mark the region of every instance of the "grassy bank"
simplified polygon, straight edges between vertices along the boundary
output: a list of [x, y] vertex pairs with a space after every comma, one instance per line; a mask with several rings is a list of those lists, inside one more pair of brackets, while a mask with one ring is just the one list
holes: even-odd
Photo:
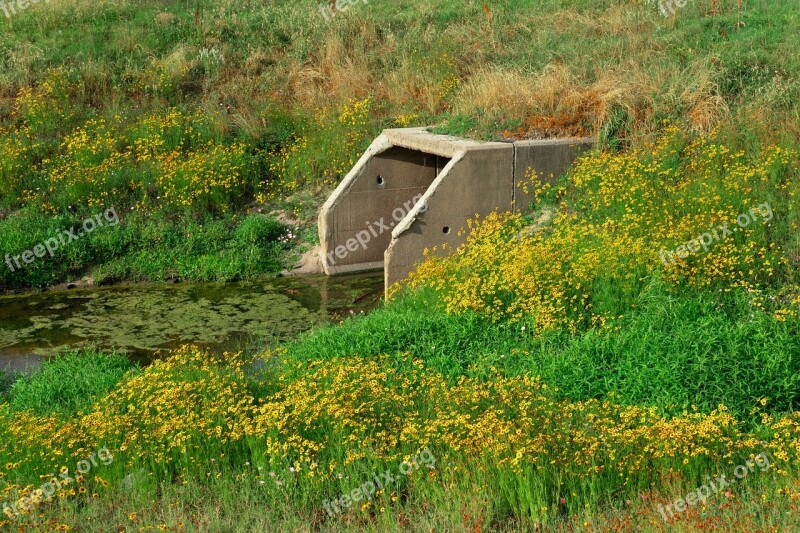
[[296, 359], [312, 358], [319, 361], [370, 354], [389, 354], [398, 362], [414, 356], [454, 384], [462, 377], [490, 380], [497, 376], [515, 377], [530, 374], [537, 375], [552, 388], [552, 394], [559, 399], [587, 400], [604, 398], [613, 392], [618, 403], [659, 407], [659, 412], [676, 415], [693, 408], [708, 413], [723, 403], [733, 413], [745, 419], [761, 398], [769, 398], [769, 412], [788, 412], [798, 408], [798, 322], [796, 317], [781, 322], [761, 311], [754, 313], [749, 301], [737, 295], [726, 309], [720, 309], [718, 297], [674, 297], [654, 288], [642, 295], [639, 308], [621, 321], [615, 331], [605, 332], [594, 329], [575, 335], [559, 332], [536, 337], [516, 324], [497, 323], [474, 314], [451, 315], [437, 309], [434, 297], [406, 299], [335, 328], [328, 328], [290, 344], [287, 348]]
[[[445, 258], [429, 258], [382, 309], [336, 326], [326, 326], [262, 354], [212, 355], [187, 346], [147, 368], [121, 375], [100, 358], [50, 362], [42, 373], [13, 386], [0, 409], [7, 525], [40, 528], [74, 527], [89, 521], [113, 527], [160, 527], [173, 530], [250, 529], [257, 528], [340, 530], [606, 530], [639, 528], [647, 531], [792, 528], [798, 491], [800, 424], [797, 413], [800, 314], [794, 254], [797, 210], [791, 147], [770, 146], [750, 155], [730, 149], [713, 136], [692, 136], [673, 129], [651, 145], [623, 154], [593, 154], [580, 162], [566, 180], [552, 188], [532, 177], [528, 185], [537, 192], [529, 216], [491, 216], [470, 224], [468, 243]], [[72, 484], [35, 491], [53, 472], [69, 472], [102, 449], [114, 458]], [[707, 245], [689, 246], [672, 259], [660, 250], [678, 250], [712, 225], [737, 224], [740, 229]], [[87, 393], [81, 386], [48, 393], [58, 373], [94, 375], [99, 388]], [[724, 475], [735, 482], [710, 490], [709, 480]], [[384, 488], [372, 482], [384, 473], [392, 478]], [[197, 510], [197, 502], [212, 502], [213, 510]], [[736, 214], [749, 213], [747, 225]]]
[[[453, 384], [418, 358], [340, 356], [311, 362], [283, 355], [282, 364], [253, 374], [239, 357], [218, 358], [187, 348], [144, 370], [127, 374], [114, 390], [77, 414], [58, 414], [67, 395], [54, 402], [49, 413], [35, 414], [12, 387], [10, 403], [2, 407], [2, 429], [5, 460], [3, 495], [7, 514], [31, 506], [4, 524], [38, 530], [92, 523], [100, 529], [111, 527], [163, 526], [173, 530], [212, 530], [217, 526], [245, 532], [261, 525], [339, 530], [422, 530], [433, 525], [450, 530], [560, 528], [610, 530], [608, 518], [653, 530], [666, 529], [658, 509], [702, 485], [708, 476], [732, 475], [740, 465], [759, 464], [737, 484], [669, 523], [689, 528], [695, 522], [721, 527], [726, 519], [742, 517], [741, 527], [785, 526], [797, 495], [796, 479], [798, 426], [796, 415], [764, 416], [752, 430], [721, 406], [708, 414], [691, 412], [664, 418], [657, 410], [619, 404], [615, 396], [585, 401], [560, 400], [550, 386], [532, 375], [508, 378], [495, 373], [485, 378], [465, 377]], [[355, 505], [340, 503], [336, 514], [329, 502], [386, 472], [386, 487]], [[110, 449], [114, 459], [81, 477], [75, 467], [101, 449]], [[60, 471], [74, 480], [57, 490], [35, 490]], [[75, 370], [98, 364], [73, 362]], [[210, 508], [198, 509], [198, 502], [210, 502]], [[757, 505], [766, 507], [746, 518]]]
[[[798, 65], [793, 49], [800, 19], [792, 6], [776, 1], [695, 1], [665, 19], [655, 2], [410, 2], [358, 4], [326, 21], [313, 2], [73, 3], [51, 1], [16, 17], [0, 41], [7, 51], [0, 79], [0, 248], [28, 249], [51, 233], [115, 206], [120, 219], [24, 269], [0, 275], [10, 287], [45, 285], [89, 271], [103, 279], [233, 279], [276, 271], [293, 238], [277, 218], [294, 217], [307, 238], [317, 203], [383, 126], [437, 124], [437, 131], [492, 138], [595, 134], [600, 146], [555, 185], [529, 175], [534, 201], [523, 215], [496, 214], [469, 222], [467, 243], [446, 257], [430, 257], [384, 307], [369, 315], [310, 332], [265, 353], [215, 355], [187, 346], [143, 369], [90, 353], [49, 361], [42, 371], [12, 384], [0, 403], [0, 528], [30, 530], [560, 531], [743, 531], [796, 529], [800, 494], [799, 340]], [[686, 495], [722, 475], [737, 480], [696, 503]]]
[[[232, 232], [255, 210], [291, 221], [305, 242], [314, 242], [314, 210], [382, 127], [436, 125], [438, 131], [484, 138], [596, 135], [602, 145], [617, 149], [640, 145], [662, 130], [664, 118], [697, 132], [717, 127], [736, 144], [750, 147], [797, 138], [798, 64], [792, 51], [800, 22], [793, 7], [777, 0], [692, 2], [665, 19], [653, 1], [497, 2], [469, 5], [456, 2], [370, 2], [326, 20], [315, 2], [93, 2], [53, 0], [2, 19], [6, 29], [0, 37], [0, 231], [3, 253], [20, 254], [39, 243], [24, 236], [48, 236], [112, 207], [132, 220], [139, 238], [108, 249], [97, 243], [91, 252], [67, 251], [15, 274], [3, 267], [0, 282], [6, 288], [42, 286], [86, 274], [126, 279], [212, 279], [238, 279], [277, 271], [276, 262], [229, 261], [234, 242], [211, 248], [179, 242], [199, 225], [222, 225]], [[164, 241], [180, 243], [183, 261], [164, 253]], [[273, 234], [258, 244], [263, 254], [277, 242]], [[144, 256], [163, 259], [148, 267], [140, 265]], [[129, 270], [119, 264], [140, 264]]]

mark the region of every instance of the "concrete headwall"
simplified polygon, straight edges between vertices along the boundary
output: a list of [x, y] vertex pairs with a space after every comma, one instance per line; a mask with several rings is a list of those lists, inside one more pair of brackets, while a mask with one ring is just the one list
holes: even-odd
[[543, 178], [552, 183], [570, 168], [577, 157], [586, 151], [591, 149], [594, 144], [593, 138], [578, 138], [572, 139], [538, 140], [514, 142], [515, 155], [514, 160], [514, 171], [515, 211], [526, 211], [533, 200], [533, 196], [531, 192], [526, 193], [520, 186], [527, 178], [530, 169]]
[[592, 139], [566, 139], [551, 141], [490, 142], [484, 143], [429, 133], [425, 128], [387, 129], [378, 137], [324, 205], [319, 217], [322, 262], [325, 273], [330, 274], [385, 268], [386, 288], [404, 279], [423, 258], [423, 250], [447, 243], [449, 247], [456, 247], [466, 239], [458, 233], [475, 214], [483, 216], [495, 210], [505, 211], [524, 210], [531, 200], [519, 186], [530, 168], [546, 178], [555, 178], [567, 170], [579, 155], [592, 146]]
[[478, 214], [484, 215], [498, 208], [502, 211], [511, 211], [513, 203], [513, 148], [512, 144], [488, 143], [482, 147], [457, 155], [450, 167], [446, 167], [423, 196], [417, 209], [410, 213], [393, 232], [391, 241], [385, 253], [385, 276], [387, 289], [393, 284], [403, 280], [423, 258], [423, 250], [446, 243], [450, 246], [458, 246], [466, 237], [458, 235], [460, 229], [466, 226], [466, 221]]
[[438, 155], [391, 144], [385, 136], [380, 136], [371, 146], [367, 153], [368, 157], [363, 157], [324, 204], [319, 220], [323, 268], [327, 275], [384, 268], [384, 253], [391, 239], [391, 231], [426, 191], [449, 159]]

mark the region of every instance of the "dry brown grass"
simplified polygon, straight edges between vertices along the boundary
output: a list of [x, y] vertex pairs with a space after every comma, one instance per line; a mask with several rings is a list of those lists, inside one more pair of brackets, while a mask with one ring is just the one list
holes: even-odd
[[291, 96], [308, 106], [315, 107], [325, 107], [331, 103], [355, 97], [363, 98], [370, 90], [375, 88], [375, 79], [367, 58], [364, 54], [358, 53], [344, 43], [338, 35], [332, 34], [325, 41], [323, 47], [315, 52], [310, 60], [304, 63], [292, 63], [288, 77]]
[[[452, 21], [440, 26], [432, 22], [438, 13], [435, 8], [414, 20], [393, 20], [390, 25], [382, 13], [366, 6], [355, 17], [344, 13], [330, 24], [306, 8], [258, 7], [273, 11], [266, 35], [285, 35], [290, 48], [268, 44], [255, 31], [252, 46], [235, 48], [222, 34], [220, 29], [233, 30], [238, 22], [229, 15], [242, 7], [234, 0], [221, 0], [216, 18], [207, 12], [206, 45], [219, 49], [227, 60], [219, 75], [196, 83], [186, 78], [186, 69], [195, 64], [199, 45], [186, 42], [145, 56], [144, 64], [125, 74], [152, 92], [161, 74], [191, 98], [208, 99], [207, 108], [230, 102], [251, 131], [263, 103], [274, 103], [311, 112], [372, 94], [376, 120], [413, 115], [430, 124], [453, 113], [476, 116], [490, 128], [495, 117], [518, 121], [522, 127], [509, 135], [529, 137], [594, 134], [623, 114], [625, 134], [633, 139], [659, 128], [657, 117], [676, 117], [700, 132], [709, 130], [747, 107], [760, 108], [772, 118], [772, 109], [795, 109], [780, 84], [763, 88], [757, 97], [744, 102], [726, 102], [715, 82], [724, 78], [725, 61], [714, 64], [708, 46], [689, 47], [676, 16], [665, 20], [647, 0], [618, 0], [550, 9], [485, 4], [467, 5]], [[40, 78], [35, 65], [44, 53], [32, 46], [16, 45], [0, 71], [0, 98], [12, 98], [21, 81]], [[142, 38], [133, 26], [111, 32], [109, 45], [130, 55], [141, 54]], [[77, 7], [83, 11], [99, 8], [87, 0], [53, 0], [46, 11], [38, 8], [45, 26]], [[193, 14], [158, 6], [148, 18], [157, 28], [172, 24], [193, 24]], [[681, 11], [697, 19], [710, 14], [710, 0], [696, 0]], [[718, 1], [716, 13], [736, 13], [740, 0]], [[445, 52], [453, 59], [451, 70], [440, 67]], [[15, 76], [4, 81], [4, 70], [13, 70]], [[97, 83], [98, 90], [107, 94], [102, 83]]]
[[172, 23], [177, 18], [174, 14], [167, 12], [161, 12], [157, 15], [156, 19], [159, 24], [165, 24]]
[[592, 80], [576, 75], [563, 65], [551, 64], [537, 74], [527, 74], [499, 69], [484, 69], [465, 83], [454, 106], [456, 112], [466, 114], [501, 113], [505, 116], [524, 117], [527, 128], [525, 132], [517, 132], [516, 136], [533, 138], [559, 136], [573, 136], [586, 135], [598, 129], [609, 117], [613, 110], [622, 108], [630, 115], [645, 121], [652, 116], [652, 104], [647, 97], [654, 89], [654, 80], [632, 74], [630, 67], [624, 72], [612, 71], [601, 72]]
[[[419, 57], [413, 58], [407, 43], [369, 17], [342, 18], [324, 29], [324, 39], [318, 40], [306, 58], [261, 47], [252, 50], [239, 71], [223, 84], [240, 86], [237, 101], [245, 93], [249, 98], [274, 97], [288, 104], [300, 106], [311, 111], [371, 95], [385, 113], [414, 112], [429, 116], [457, 114], [485, 117], [489, 115], [518, 120], [523, 126], [509, 135], [532, 138], [597, 134], [608, 121], [624, 116], [626, 137], [647, 136], [659, 127], [655, 117], [680, 115], [696, 131], [708, 131], [731, 114], [713, 79], [718, 72], [707, 56], [683, 62], [675, 61], [675, 50], [654, 40], [658, 27], [675, 23], [664, 19], [642, 0], [618, 0], [597, 9], [580, 10], [571, 8], [504, 21], [498, 8], [479, 9], [474, 18], [460, 20], [440, 30], [435, 39], [422, 38], [420, 52], [429, 56], [428, 64], [434, 63], [440, 53], [431, 48], [432, 42], [447, 42], [454, 51], [458, 81], [451, 90], [444, 89], [440, 72], [420, 66]], [[544, 66], [523, 65], [510, 60], [509, 43], [540, 40], [559, 38], [588, 44], [552, 56]], [[548, 28], [547, 36], [536, 28]], [[722, 2], [720, 9], [731, 7]]]

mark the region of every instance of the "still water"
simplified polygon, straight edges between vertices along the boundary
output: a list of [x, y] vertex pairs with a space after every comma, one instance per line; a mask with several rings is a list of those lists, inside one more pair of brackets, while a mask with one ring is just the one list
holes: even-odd
[[366, 312], [378, 305], [383, 295], [383, 274], [378, 273], [335, 277], [280, 278], [246, 283], [203, 283], [138, 285], [29, 293], [21, 295], [0, 296], [0, 369], [28, 371], [39, 366], [42, 360], [68, 348], [94, 347], [126, 354], [144, 364], [160, 351], [189, 343], [215, 350], [234, 350], [272, 345], [318, 325], [338, 320], [353, 313]]

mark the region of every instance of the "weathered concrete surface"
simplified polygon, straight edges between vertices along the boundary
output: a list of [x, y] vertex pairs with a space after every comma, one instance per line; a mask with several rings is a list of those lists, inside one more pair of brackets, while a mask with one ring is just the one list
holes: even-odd
[[533, 194], [529, 189], [527, 194], [522, 186], [524, 181], [529, 181], [530, 169], [536, 172], [539, 176], [552, 183], [571, 166], [575, 159], [585, 152], [591, 149], [594, 144], [594, 140], [590, 138], [581, 138], [579, 139], [568, 139], [521, 141], [515, 142], [514, 181], [515, 198], [514, 203], [515, 211], [526, 211], [533, 200]]
[[496, 210], [509, 211], [526, 209], [531, 199], [519, 186], [530, 169], [547, 178], [556, 177], [566, 171], [580, 154], [592, 146], [592, 139], [568, 139], [549, 141], [492, 142], [486, 143], [429, 133], [425, 128], [387, 129], [378, 137], [324, 205], [319, 217], [322, 262], [325, 273], [330, 274], [384, 268], [387, 288], [405, 278], [423, 258], [423, 251], [438, 246], [438, 254], [445, 242], [451, 250], [467, 238], [458, 231], [466, 227], [467, 220]]
[[451, 158], [462, 152], [489, 144], [501, 144], [499, 143], [480, 143], [476, 141], [452, 136], [432, 134], [425, 127], [414, 128], [387, 129], [381, 134], [393, 145]]
[[384, 256], [386, 288], [403, 280], [423, 258], [423, 249], [438, 246], [441, 254], [441, 244], [456, 247], [467, 238], [459, 235], [459, 230], [465, 227], [467, 220], [478, 214], [484, 215], [497, 209], [508, 211], [512, 209], [513, 195], [513, 145], [505, 143], [488, 143], [456, 155], [451, 166], [445, 168], [421, 199], [418, 208], [412, 211], [393, 232], [391, 241]]
[[367, 151], [370, 157], [361, 159], [324, 205], [319, 217], [319, 227], [323, 268], [327, 275], [383, 268], [383, 254], [391, 238], [391, 230], [410, 210], [413, 205], [427, 189], [448, 159], [432, 153], [413, 150], [392, 144], [384, 136], [380, 136]]

